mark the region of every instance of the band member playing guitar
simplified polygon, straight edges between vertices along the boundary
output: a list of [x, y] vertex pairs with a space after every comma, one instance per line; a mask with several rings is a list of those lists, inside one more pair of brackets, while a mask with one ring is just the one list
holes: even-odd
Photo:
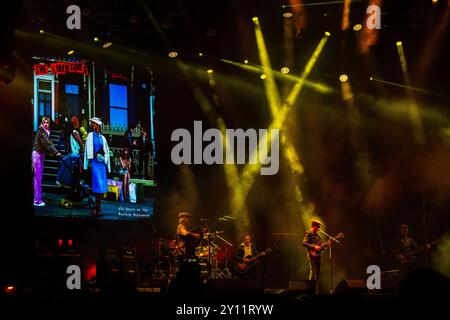
[[251, 236], [249, 234], [245, 234], [242, 242], [236, 251], [235, 256], [235, 269], [239, 278], [244, 279], [249, 279], [256, 280], [257, 276], [257, 271], [255, 265], [255, 261], [258, 257], [266, 255], [266, 251], [264, 251], [259, 254], [257, 248], [252, 242]]
[[[307, 255], [310, 267], [309, 280], [317, 280], [320, 273], [321, 257], [320, 253], [322, 240], [318, 233], [321, 226], [321, 222], [313, 220], [311, 224], [311, 229], [307, 230], [304, 236], [303, 242], [303, 246], [308, 249], [308, 255]], [[318, 254], [309, 254], [313, 252], [318, 252]]]
[[[400, 224], [400, 236], [395, 239], [393, 247], [393, 253], [396, 259], [399, 272], [399, 279], [402, 279], [416, 268], [416, 255], [420, 249], [414, 240], [409, 234], [409, 230], [408, 225], [404, 224]], [[425, 246], [426, 250], [432, 246], [429, 244]]]
[[176, 263], [178, 270], [175, 277], [168, 287], [168, 294], [182, 295], [183, 296], [201, 293], [202, 287], [201, 270], [195, 255], [195, 249], [203, 238], [204, 228], [190, 229], [192, 215], [187, 212], [180, 212], [178, 216], [179, 219], [176, 233], [175, 248], [175, 255], [177, 259]]
[[192, 215], [187, 212], [182, 212], [178, 214], [179, 220], [176, 233], [176, 254], [179, 258], [179, 260], [186, 260], [195, 258], [195, 249], [201, 241], [202, 236], [202, 232], [195, 232], [189, 229], [190, 227]]
[[[322, 243], [322, 240], [318, 233], [321, 226], [321, 224], [319, 221], [313, 220], [311, 224], [311, 229], [307, 230], [304, 236], [303, 242], [303, 246], [308, 249], [307, 257], [309, 262], [310, 270], [309, 276], [309, 280], [317, 280], [319, 279], [321, 263], [321, 253], [323, 250], [331, 245], [331, 240]], [[340, 233], [334, 238], [337, 240], [344, 237], [344, 233]], [[316, 292], [318, 287], [318, 281], [316, 284]]]

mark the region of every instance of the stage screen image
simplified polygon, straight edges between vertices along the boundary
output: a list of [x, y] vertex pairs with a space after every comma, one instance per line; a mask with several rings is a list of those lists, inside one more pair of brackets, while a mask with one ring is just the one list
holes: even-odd
[[[56, 61], [50, 57], [33, 57], [34, 67], [33, 142], [31, 153], [33, 174], [34, 207], [36, 216], [65, 217], [80, 217], [113, 220], [147, 219], [153, 216], [154, 200], [153, 196], [156, 185], [154, 168], [155, 160], [155, 141], [153, 123], [153, 86], [139, 86], [137, 90], [130, 81], [135, 68], [131, 66], [122, 67], [120, 72], [110, 69], [108, 65], [100, 66], [93, 61]], [[95, 72], [103, 75], [101, 85], [93, 80]], [[147, 84], [148, 80], [143, 77], [142, 82]]]

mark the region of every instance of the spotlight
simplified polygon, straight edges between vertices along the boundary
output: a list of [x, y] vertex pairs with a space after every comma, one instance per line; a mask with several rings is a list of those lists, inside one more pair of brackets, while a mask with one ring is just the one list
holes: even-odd
[[44, 34], [46, 32], [42, 29], [38, 32], [40, 32], [40, 34]]
[[199, 53], [198, 54], [199, 57], [203, 57], [203, 53], [201, 52]]
[[73, 50], [71, 50], [67, 52], [68, 55], [72, 55], [75, 51]]
[[288, 74], [290, 71], [291, 70], [287, 67], [282, 67], [284, 68], [280, 68], [282, 69], [280, 70], [282, 74]]
[[212, 74], [213, 72], [213, 70], [212, 69], [208, 69], [207, 72], [208, 74]]
[[94, 37], [94, 41], [97, 42], [99, 42], [99, 38], [98, 37]]
[[346, 82], [348, 80], [348, 76], [345, 74], [343, 74], [339, 76], [339, 80], [342, 82]]
[[248, 64], [249, 61], [246, 59], [244, 61], [245, 64]]
[[293, 16], [294, 15], [290, 12], [286, 12], [282, 15], [286, 18], [289, 18]]
[[170, 58], [174, 58], [178, 56], [178, 53], [176, 51], [172, 51], [168, 53], [168, 55]]
[[263, 74], [259, 77], [263, 80], [267, 78], [266, 74]]
[[369, 79], [370, 81], [374, 81], [372, 80], [375, 78], [371, 77]]
[[103, 45], [102, 47], [106, 49], [107, 48], [111, 47], [113, 45], [111, 44], [113, 43], [109, 42], [104, 44]]
[[396, 42], [396, 44], [398, 47], [402, 46], [402, 42], [401, 41], [397, 41], [399, 42]]
[[326, 31], [325, 34], [326, 37], [328, 37], [332, 34], [330, 32]]
[[438, 3], [438, 0], [432, 0], [433, 5], [434, 4]]
[[4, 287], [4, 293], [8, 295], [14, 295], [16, 292], [16, 287], [11, 285], [7, 285], [9, 286]]
[[252, 21], [256, 23], [257, 21], [258, 23], [258, 17], [254, 17], [253, 16]]
[[353, 28], [354, 31], [360, 31], [362, 29], [362, 25], [360, 24], [356, 24]]

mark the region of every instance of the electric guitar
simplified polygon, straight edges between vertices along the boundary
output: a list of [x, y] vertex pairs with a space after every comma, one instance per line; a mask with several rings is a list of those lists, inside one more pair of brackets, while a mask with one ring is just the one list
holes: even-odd
[[244, 274], [245, 273], [255, 265], [254, 261], [262, 256], [263, 256], [271, 252], [272, 250], [273, 249], [269, 248], [253, 257], [250, 255], [243, 258], [246, 258], [250, 260], [248, 262], [244, 262], [236, 261], [233, 263], [235, 268], [236, 272], [240, 274]]
[[397, 259], [400, 264], [403, 264], [411, 262], [416, 258], [416, 256], [419, 252], [428, 250], [433, 246], [439, 243], [439, 239], [437, 239], [423, 246], [419, 246], [417, 249], [409, 251], [405, 253], [402, 253], [397, 255]]
[[[313, 248], [308, 249], [308, 253], [311, 258], [314, 258], [318, 256], [324, 250], [330, 246], [331, 246], [332, 241], [331, 239], [319, 245], [317, 245], [321, 248], [318, 250], [316, 250]], [[334, 238], [338, 240], [344, 238], [344, 232], [343, 234], [342, 232], [337, 235]]]

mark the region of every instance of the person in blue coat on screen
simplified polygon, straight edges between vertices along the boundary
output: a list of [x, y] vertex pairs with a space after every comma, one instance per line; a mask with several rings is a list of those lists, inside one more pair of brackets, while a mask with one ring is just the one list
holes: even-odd
[[102, 124], [101, 120], [97, 117], [94, 117], [89, 120], [93, 131], [89, 133], [86, 140], [84, 156], [84, 169], [87, 170], [89, 161], [91, 163], [92, 171], [92, 191], [96, 196], [96, 203], [95, 208], [92, 213], [95, 216], [101, 216], [101, 199], [104, 193], [108, 192], [107, 176], [107, 172], [110, 172], [110, 153], [108, 144], [106, 138], [99, 132]]

